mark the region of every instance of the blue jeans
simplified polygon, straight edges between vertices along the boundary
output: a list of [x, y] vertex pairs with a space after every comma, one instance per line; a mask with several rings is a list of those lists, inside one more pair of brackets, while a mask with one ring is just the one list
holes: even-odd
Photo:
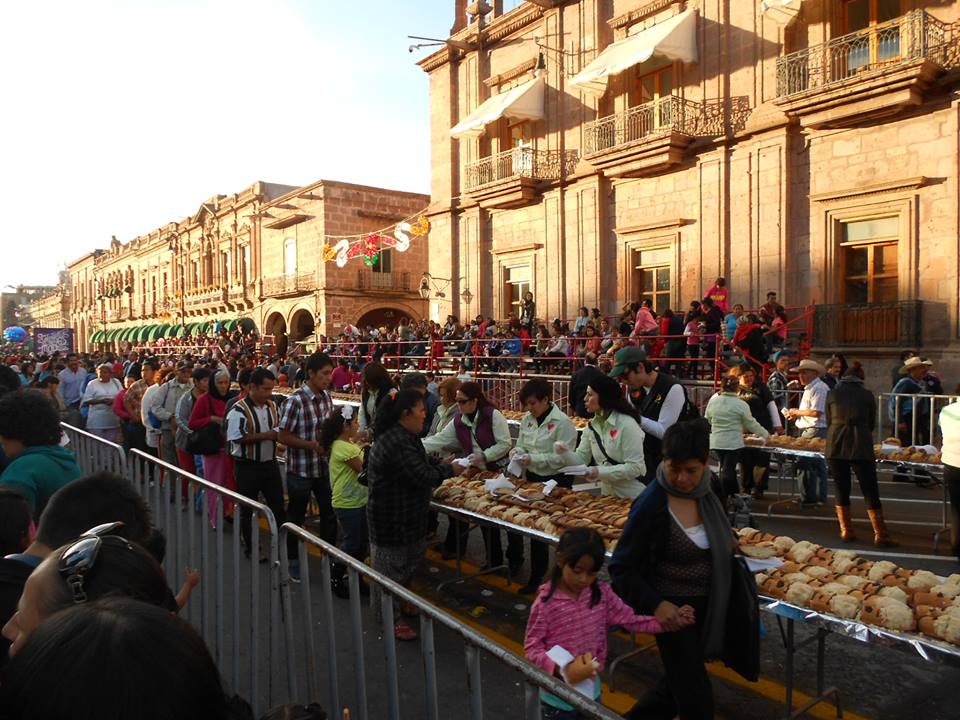
[[[311, 492], [316, 500], [318, 508], [321, 539], [332, 545], [336, 545], [337, 531], [337, 521], [332, 508], [331, 491], [327, 462], [320, 462], [320, 477], [311, 478], [287, 472], [286, 481], [288, 498], [287, 521], [303, 527]], [[291, 534], [288, 538], [288, 559], [295, 559], [299, 557], [297, 537]]]
[[333, 508], [342, 532], [340, 547], [342, 551], [362, 562], [366, 559], [369, 536], [367, 522], [366, 507], [358, 508]]
[[[827, 499], [827, 468], [825, 458], [802, 458], [797, 463], [798, 477], [802, 502], [808, 503], [821, 502], [825, 503]], [[826, 436], [826, 428], [805, 428], [801, 434], [802, 438], [822, 438]]]

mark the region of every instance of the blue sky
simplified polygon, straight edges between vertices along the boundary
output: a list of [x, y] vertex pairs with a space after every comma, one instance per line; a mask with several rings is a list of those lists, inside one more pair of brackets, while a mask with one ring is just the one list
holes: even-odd
[[50, 0], [46, 2], [0, 2], [0, 93], [5, 109], [0, 116], [0, 192], [4, 210], [0, 285], [53, 283], [62, 265], [94, 248], [106, 246], [112, 234], [125, 242], [164, 223], [188, 216], [210, 195], [235, 193], [257, 180], [299, 185], [326, 178], [421, 192], [429, 192], [429, 102], [427, 76], [414, 63], [435, 48], [409, 52], [407, 34], [446, 38], [453, 19], [453, 0], [361, 0], [352, 3], [318, 0]]

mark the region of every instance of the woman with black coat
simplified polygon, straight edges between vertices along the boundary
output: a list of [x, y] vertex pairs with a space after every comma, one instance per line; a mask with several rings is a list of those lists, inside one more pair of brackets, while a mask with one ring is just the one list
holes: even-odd
[[[684, 720], [706, 720], [714, 717], [714, 702], [710, 679], [704, 664], [707, 660], [727, 655], [726, 636], [733, 581], [733, 557], [735, 540], [727, 517], [711, 483], [712, 474], [707, 464], [709, 453], [709, 426], [701, 419], [673, 424], [664, 434], [662, 447], [664, 459], [657, 471], [656, 479], [634, 502], [611, 562], [610, 573], [616, 593], [638, 613], [654, 614], [667, 631], [656, 638], [665, 676], [625, 716], [633, 720], [665, 720], [678, 716]], [[683, 627], [682, 620], [692, 614], [695, 624]]]
[[890, 538], [883, 519], [874, 454], [873, 439], [876, 423], [876, 402], [873, 394], [863, 386], [864, 374], [861, 364], [855, 361], [827, 397], [826, 407], [827, 429], [825, 454], [836, 488], [836, 512], [840, 527], [841, 541], [848, 542], [855, 540], [850, 513], [851, 469], [855, 471], [867, 508], [867, 513], [874, 531], [874, 545], [881, 547], [895, 545]]

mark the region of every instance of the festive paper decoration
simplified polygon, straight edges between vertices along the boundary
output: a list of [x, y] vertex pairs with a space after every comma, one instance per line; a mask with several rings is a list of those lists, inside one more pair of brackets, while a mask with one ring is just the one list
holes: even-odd
[[423, 237], [429, 233], [431, 227], [428, 217], [420, 215], [411, 223], [409, 219], [399, 223], [392, 228], [392, 234], [387, 234], [391, 228], [387, 228], [364, 236], [325, 237], [326, 241], [321, 248], [321, 257], [324, 262], [335, 261], [338, 267], [344, 267], [349, 260], [361, 257], [367, 266], [374, 266], [378, 262], [381, 250], [385, 248], [392, 248], [400, 252], [408, 251], [412, 238]]

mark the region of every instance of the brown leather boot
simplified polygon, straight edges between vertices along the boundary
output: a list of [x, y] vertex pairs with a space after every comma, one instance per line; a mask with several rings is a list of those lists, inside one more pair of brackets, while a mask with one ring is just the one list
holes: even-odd
[[837, 505], [835, 508], [840, 527], [840, 534], [842, 542], [852, 542], [856, 540], [852, 525], [849, 505], [845, 506]]
[[883, 517], [882, 510], [874, 510], [868, 509], [867, 513], [874, 531], [874, 545], [878, 547], [893, 547], [898, 544], [891, 539], [886, 527]]

